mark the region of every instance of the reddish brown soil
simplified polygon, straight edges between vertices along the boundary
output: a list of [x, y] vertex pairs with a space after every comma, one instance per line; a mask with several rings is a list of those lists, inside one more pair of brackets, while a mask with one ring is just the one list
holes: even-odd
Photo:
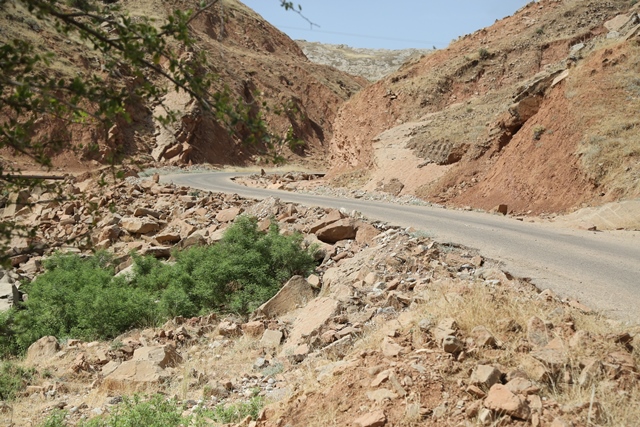
[[[579, 144], [592, 137], [594, 125], [602, 120], [602, 112], [608, 112], [633, 127], [631, 118], [621, 119], [626, 113], [606, 106], [622, 106], [629, 94], [610, 82], [621, 69], [611, 70], [612, 57], [630, 59], [621, 67], [629, 70], [638, 64], [635, 39], [615, 41], [626, 54], [613, 52], [603, 66], [602, 51], [607, 47], [605, 21], [628, 9], [628, 2], [575, 2], [540, 1], [528, 4], [512, 16], [454, 42], [447, 48], [405, 66], [397, 72], [363, 90], [347, 102], [338, 113], [331, 147], [333, 167], [330, 177], [355, 169], [382, 171], [391, 178], [407, 174], [406, 167], [401, 171], [390, 161], [381, 161], [376, 136], [406, 122], [425, 122], [426, 137], [411, 146], [418, 157], [429, 158], [428, 154], [445, 147], [463, 154], [439, 179], [422, 182], [414, 192], [421, 197], [442, 203], [488, 209], [506, 203], [512, 212], [562, 212], [586, 204], [597, 204], [625, 197], [637, 197], [635, 169], [627, 160], [606, 163], [600, 177], [594, 177], [592, 167], [580, 159]], [[567, 68], [570, 47], [582, 41], [590, 47], [578, 56], [577, 63], [566, 80], [545, 91], [538, 111], [524, 123], [506, 133], [504, 124], [510, 121], [509, 108], [513, 100], [538, 73]], [[467, 140], [459, 127], [484, 127], [485, 131]], [[535, 129], [545, 129], [539, 139], [534, 139]], [[625, 163], [626, 171], [619, 171], [618, 163]], [[636, 158], [635, 147], [628, 156]], [[458, 124], [457, 116], [466, 118]]]

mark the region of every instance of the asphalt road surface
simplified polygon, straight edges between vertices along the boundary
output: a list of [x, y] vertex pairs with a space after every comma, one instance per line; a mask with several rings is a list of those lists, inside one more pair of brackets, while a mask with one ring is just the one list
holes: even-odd
[[355, 199], [345, 199], [247, 187], [234, 183], [231, 178], [243, 174], [225, 172], [170, 175], [162, 177], [163, 181], [215, 192], [234, 193], [247, 198], [261, 199], [271, 196], [303, 205], [342, 208], [359, 211], [367, 217], [421, 230], [441, 243], [454, 243], [477, 249], [483, 256], [503, 262], [506, 270], [515, 276], [529, 279], [540, 289], [550, 288], [562, 297], [575, 299], [611, 317], [640, 324], [640, 232], [612, 233], [562, 229], [546, 224], [521, 222], [511, 218], [482, 213], [421, 206], [409, 206]]

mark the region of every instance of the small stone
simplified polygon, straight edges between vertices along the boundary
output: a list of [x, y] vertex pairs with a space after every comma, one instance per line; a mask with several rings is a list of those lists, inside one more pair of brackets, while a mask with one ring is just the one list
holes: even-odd
[[371, 412], [360, 417], [355, 420], [354, 423], [356, 426], [363, 427], [382, 427], [386, 424], [387, 420], [385, 413], [381, 410]]
[[547, 345], [549, 341], [549, 337], [547, 329], [545, 323], [539, 318], [534, 316], [528, 320], [527, 325], [527, 338], [530, 344], [537, 347], [543, 347]]
[[599, 375], [603, 372], [603, 366], [601, 360], [593, 359], [586, 363], [578, 379], [578, 384], [582, 387], [587, 386], [597, 379]]
[[474, 339], [476, 346], [480, 348], [496, 348], [496, 339], [486, 327], [482, 326], [477, 326], [472, 330], [471, 334]]
[[396, 343], [389, 337], [385, 337], [381, 345], [381, 350], [384, 356], [389, 357], [395, 357], [399, 355], [403, 351], [403, 347]]
[[506, 386], [512, 393], [517, 394], [530, 394], [539, 392], [539, 388], [535, 386], [532, 382], [524, 378], [517, 377], [513, 379], [506, 384]]
[[573, 425], [569, 422], [563, 419], [563, 418], [558, 417], [553, 420], [553, 422], [548, 426], [551, 427], [573, 427]]
[[488, 365], [477, 365], [470, 378], [470, 384], [474, 385], [488, 389], [495, 384], [500, 383], [500, 381], [502, 374], [499, 370], [492, 366]]
[[486, 394], [482, 389], [475, 385], [471, 385], [467, 387], [465, 391], [475, 398], [481, 399], [487, 396], [486, 395]]
[[486, 408], [483, 408], [479, 410], [478, 415], [478, 420], [481, 425], [486, 426], [490, 425], [493, 421], [494, 417], [493, 416], [493, 412]]
[[283, 333], [278, 330], [270, 330], [265, 330], [261, 339], [261, 344], [265, 347], [274, 348], [279, 346], [283, 337]]
[[386, 400], [393, 400], [397, 398], [397, 394], [392, 391], [388, 389], [383, 388], [376, 390], [367, 392], [366, 394], [369, 399], [374, 401], [380, 403]]
[[518, 419], [527, 420], [530, 414], [530, 409], [525, 401], [518, 396], [512, 393], [506, 386], [499, 384], [495, 384], [491, 388], [484, 402], [485, 407], [499, 413], [504, 413]]
[[445, 352], [453, 354], [460, 353], [464, 348], [463, 344], [457, 337], [453, 336], [448, 336], [443, 339], [442, 347]]

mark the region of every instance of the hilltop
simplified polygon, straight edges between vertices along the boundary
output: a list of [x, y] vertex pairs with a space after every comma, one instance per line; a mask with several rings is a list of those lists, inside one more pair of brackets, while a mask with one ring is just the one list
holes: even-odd
[[402, 194], [414, 194], [429, 200], [453, 205], [489, 209], [504, 203], [514, 213], [562, 212], [588, 205], [596, 205], [640, 195], [639, 147], [637, 143], [637, 112], [638, 107], [637, 72], [640, 48], [638, 42], [638, 6], [626, 1], [596, 2], [548, 0], [530, 3], [511, 16], [498, 21], [492, 26], [459, 38], [448, 47], [406, 64], [399, 70], [361, 91], [340, 109], [331, 146], [334, 177], [350, 172], [334, 182], [347, 184], [354, 176], [369, 189], [383, 186], [394, 179], [402, 183]]

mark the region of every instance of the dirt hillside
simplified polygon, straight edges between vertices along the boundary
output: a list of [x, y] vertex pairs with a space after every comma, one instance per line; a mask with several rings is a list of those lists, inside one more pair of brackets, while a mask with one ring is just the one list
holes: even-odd
[[[324, 165], [328, 145], [333, 133], [332, 123], [338, 106], [367, 84], [366, 80], [348, 75], [333, 68], [311, 63], [295, 43], [237, 0], [223, 0], [191, 22], [192, 35], [197, 39], [197, 50], [207, 53], [209, 69], [205, 72], [217, 75], [216, 88], [228, 87], [232, 98], [253, 106], [260, 111], [270, 131], [284, 142], [289, 130], [292, 140], [304, 142], [300, 147], [285, 143], [278, 153], [289, 160]], [[114, 152], [120, 152], [127, 161], [135, 158], [138, 162], [235, 164], [258, 163], [265, 158], [261, 154], [264, 148], [244, 145], [217, 122], [204, 116], [186, 95], [170, 92], [164, 101], [168, 106], [184, 113], [177, 123], [165, 130], [153, 118], [159, 107], [148, 105], [130, 105], [133, 123], [120, 123], [109, 131], [109, 141], [101, 141], [99, 130], [85, 124], [68, 127], [50, 119], [43, 120], [38, 129], [39, 133], [68, 130], [67, 139], [76, 147], [100, 146], [96, 153], [80, 148], [77, 152], [66, 150], [52, 153], [55, 166], [59, 169], [92, 167], [91, 160], [103, 163]], [[19, 4], [9, 1], [3, 4], [0, 19], [0, 40], [18, 37], [31, 41], [40, 49], [55, 52], [53, 66], [48, 71], [62, 76], [95, 73], [105, 76], [104, 61], [79, 41], [63, 39], [53, 28], [53, 23], [36, 19]], [[141, 16], [152, 17], [161, 23], [172, 9], [188, 9], [194, 6], [191, 2], [175, 1], [170, 3], [153, 0], [133, 1], [124, 0], [117, 3], [135, 19]], [[27, 160], [18, 158], [15, 165], [30, 166]], [[110, 70], [112, 74], [127, 73], [123, 70]], [[4, 152], [2, 157], [9, 157], [14, 153]], [[195, 53], [182, 51], [182, 55], [191, 55]], [[122, 77], [123, 84], [127, 84], [127, 77]]]
[[401, 181], [403, 194], [415, 194], [434, 201], [490, 209], [499, 204], [507, 204], [512, 212], [556, 212], [587, 205], [640, 196], [640, 147], [637, 142], [638, 72], [640, 61], [638, 5], [633, 6], [627, 1], [596, 2], [548, 0], [530, 3], [511, 16], [496, 22], [493, 26], [462, 37], [445, 49], [404, 65], [400, 70], [360, 92], [341, 108], [335, 124], [335, 135], [331, 144], [334, 177], [349, 171], [348, 176], [367, 176], [370, 187], [380, 187], [395, 179]]
[[[257, 217], [262, 230], [276, 222], [284, 233], [303, 232], [304, 245], [316, 245], [317, 268], [308, 277], [295, 276], [248, 318], [228, 313], [207, 313], [200, 317], [176, 317], [164, 323], [130, 330], [109, 341], [82, 341], [76, 336], [44, 336], [30, 346], [24, 359], [0, 361], [1, 425], [18, 427], [70, 426], [105, 425], [140, 425], [229, 427], [336, 426], [371, 427], [414, 426], [508, 426], [519, 427], [636, 426], [640, 411], [640, 329], [604, 318], [598, 312], [574, 300], [562, 300], [550, 290], [542, 291], [500, 269], [500, 264], [466, 248], [434, 242], [419, 230], [406, 229], [337, 211], [287, 204], [271, 197], [258, 202], [232, 195], [206, 192], [158, 182], [158, 176], [110, 182], [107, 191], [93, 179], [67, 179], [66, 190], [88, 197], [56, 204], [17, 207], [16, 218], [38, 226], [38, 236], [49, 242], [36, 253], [23, 252], [12, 258], [13, 269], [0, 272], [0, 290], [8, 288], [9, 297], [1, 300], [24, 301], [23, 284], [44, 271], [44, 261], [57, 247], [88, 256], [93, 248], [82, 243], [88, 238], [113, 255], [114, 267], [125, 278], [139, 273], [131, 267], [131, 251], [167, 260], [174, 249], [216, 244], [240, 213]], [[86, 225], [96, 215], [101, 218], [98, 228]], [[48, 196], [32, 194], [31, 200], [46, 200]], [[114, 300], [99, 300], [112, 310]], [[90, 209], [93, 200], [101, 200], [97, 210]], [[67, 246], [75, 234], [74, 248]]]

